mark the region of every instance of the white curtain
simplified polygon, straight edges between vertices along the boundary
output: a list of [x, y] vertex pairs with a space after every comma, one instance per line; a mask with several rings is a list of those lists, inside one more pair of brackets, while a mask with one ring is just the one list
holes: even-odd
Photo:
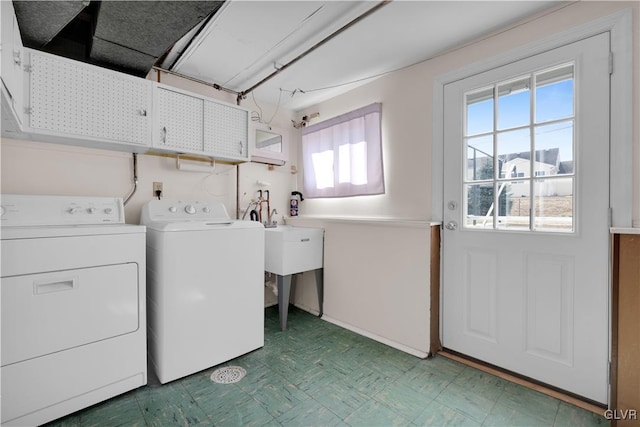
[[339, 197], [380, 194], [384, 194], [384, 181], [381, 142], [381, 103], [376, 103], [303, 129], [302, 136], [303, 170], [303, 185], [305, 197], [313, 198], [328, 197]]

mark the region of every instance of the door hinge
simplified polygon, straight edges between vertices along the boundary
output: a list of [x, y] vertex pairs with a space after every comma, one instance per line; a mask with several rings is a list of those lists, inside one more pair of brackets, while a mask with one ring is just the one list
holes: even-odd
[[32, 111], [31, 107], [25, 107], [24, 109], [24, 113], [28, 115], [32, 113]]
[[613, 73], [613, 54], [611, 51], [609, 54], [609, 74], [612, 75]]
[[25, 72], [30, 73], [32, 72], [32, 66], [30, 65], [24, 65], [23, 69], [24, 69]]
[[609, 208], [608, 213], [608, 223], [610, 229], [612, 226], [613, 212], [612, 208]]

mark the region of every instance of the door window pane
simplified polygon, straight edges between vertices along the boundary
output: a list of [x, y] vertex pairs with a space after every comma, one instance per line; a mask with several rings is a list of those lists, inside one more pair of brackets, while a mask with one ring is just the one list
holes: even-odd
[[534, 184], [535, 198], [535, 229], [539, 231], [555, 231], [572, 232], [574, 227], [573, 223], [574, 211], [573, 199], [574, 190], [573, 186], [574, 178], [559, 178], [557, 179], [537, 179]]
[[560, 68], [540, 73], [536, 77], [536, 106], [535, 111], [536, 123], [538, 123], [572, 117], [574, 113], [574, 95], [573, 64]]
[[530, 107], [531, 103], [530, 96], [530, 80], [527, 76], [527, 78], [508, 83], [498, 86], [498, 129], [503, 130], [518, 127], [530, 125]]
[[487, 183], [483, 184], [475, 184], [465, 185], [465, 191], [467, 204], [466, 211], [465, 227], [474, 228], [493, 228], [493, 213], [494, 187], [493, 183]]
[[498, 187], [498, 213], [497, 228], [515, 230], [529, 230], [530, 226], [530, 198], [529, 196], [530, 180], [522, 180], [524, 181], [506, 182], [500, 183]]
[[569, 121], [553, 123], [553, 124], [537, 126], [535, 129], [535, 136], [536, 163], [534, 166], [536, 172], [544, 172], [544, 174], [536, 173], [537, 176], [545, 175], [544, 176], [568, 174], [573, 174], [574, 147], [573, 120]]
[[497, 153], [499, 161], [499, 178], [510, 179], [508, 178], [530, 177], [530, 165], [531, 153], [530, 132], [528, 128], [518, 130], [505, 132], [498, 134], [497, 139]]
[[471, 181], [493, 179], [494, 175], [493, 135], [487, 135], [468, 139], [467, 140], [467, 180]]
[[466, 96], [466, 130], [465, 135], [469, 136], [492, 132], [494, 127], [494, 103], [493, 88], [488, 88], [468, 94]]

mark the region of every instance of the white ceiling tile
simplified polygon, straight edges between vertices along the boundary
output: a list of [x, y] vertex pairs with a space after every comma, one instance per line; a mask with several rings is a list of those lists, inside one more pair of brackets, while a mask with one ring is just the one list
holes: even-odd
[[[256, 98], [273, 104], [277, 103], [282, 88], [286, 90], [280, 104], [295, 111], [329, 98], [363, 83], [345, 84], [414, 64], [498, 30], [556, 4], [556, 1], [402, 1], [396, 0], [379, 9], [288, 68], [255, 91]], [[244, 91], [275, 71], [274, 63], [282, 66], [378, 3], [369, 1], [231, 1], [219, 12], [201, 38], [181, 58], [173, 70], [238, 91]], [[290, 91], [301, 89], [309, 92], [291, 97]], [[337, 86], [332, 89], [310, 92], [314, 89]]]

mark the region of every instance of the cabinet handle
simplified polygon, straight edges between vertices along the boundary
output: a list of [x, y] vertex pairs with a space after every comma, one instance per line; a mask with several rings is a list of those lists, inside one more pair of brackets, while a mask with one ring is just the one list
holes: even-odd
[[139, 110], [138, 111], [138, 112], [140, 116], [145, 116], [146, 118], [147, 114], [147, 110], [145, 109], [141, 109]]
[[162, 132], [161, 139], [163, 144], [166, 144], [167, 132], [166, 126], [163, 126], [161, 132]]
[[13, 56], [14, 64], [18, 66], [22, 65], [21, 64], [21, 53], [20, 51], [14, 50], [13, 52]]

